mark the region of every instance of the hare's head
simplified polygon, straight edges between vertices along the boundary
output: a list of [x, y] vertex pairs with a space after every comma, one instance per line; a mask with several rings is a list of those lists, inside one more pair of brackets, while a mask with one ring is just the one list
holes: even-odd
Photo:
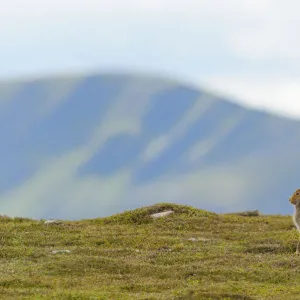
[[289, 202], [294, 205], [295, 205], [299, 202], [300, 204], [300, 189], [297, 189], [289, 199]]

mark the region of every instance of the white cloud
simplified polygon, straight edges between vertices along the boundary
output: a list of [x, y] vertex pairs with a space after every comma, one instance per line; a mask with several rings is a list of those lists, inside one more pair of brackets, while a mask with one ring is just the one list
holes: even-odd
[[[184, 79], [189, 78], [199, 86], [199, 76], [217, 88], [220, 84], [218, 78], [237, 78], [229, 92], [240, 98], [240, 102], [250, 103], [256, 106], [272, 107], [276, 110], [283, 110], [295, 115], [297, 109], [299, 67], [300, 40], [298, 37], [300, 1], [294, 0], [281, 1], [277, 0], [215, 0], [159, 1], [113, 0], [109, 2], [92, 0], [82, 1], [59, 0], [45, 1], [29, 0], [25, 2], [21, 0], [3, 0], [0, 12], [0, 36], [1, 44], [0, 55], [8, 58], [3, 63], [0, 76], [37, 73], [38, 74], [66, 70], [105, 68], [125, 68], [133, 70], [149, 70], [175, 75]], [[276, 86], [276, 94], [271, 87], [275, 82], [271, 82], [273, 75], [281, 76], [280, 88]], [[257, 77], [256, 82], [248, 82], [248, 76]]]
[[[293, 0], [281, 1], [275, 0], [253, 1], [221, 0], [154, 1], [146, 0], [142, 1], [128, 0], [97, 1], [91, 0], [84, 1], [56, 0], [42, 2], [35, 0], [24, 1], [20, 0], [5, 0], [0, 12], [1, 36], [8, 38], [17, 37], [24, 42], [29, 35], [41, 41], [44, 34], [49, 37], [53, 34], [52, 30], [56, 30], [55, 35], [60, 38], [60, 32], [68, 32], [69, 36], [64, 35], [64, 39], [69, 39], [74, 34], [78, 42], [85, 41], [88, 36], [92, 37], [91, 32], [96, 34], [103, 41], [103, 34], [109, 34], [104, 40], [110, 43], [121, 40], [123, 45], [141, 39], [142, 32], [149, 33], [149, 28], [160, 29], [155, 35], [160, 44], [169, 40], [176, 43], [176, 47], [171, 48], [173, 53], [178, 48], [184, 47], [183, 39], [189, 36], [188, 43], [194, 47], [186, 47], [192, 51], [196, 46], [198, 54], [200, 48], [210, 41], [206, 40], [199, 48], [199, 40], [204, 33], [208, 34], [224, 43], [219, 51], [224, 51], [227, 47], [237, 55], [260, 58], [266, 58], [289, 55], [298, 57], [300, 44], [297, 33], [300, 21], [297, 12], [300, 7], [299, 1]], [[91, 29], [97, 24], [97, 31]], [[31, 43], [39, 42], [31, 38]], [[71, 30], [75, 25], [76, 33]]]
[[290, 60], [299, 59], [300, 40], [296, 29], [299, 28], [300, 22], [299, 16], [297, 12], [300, 7], [300, 3], [294, 0], [288, 1], [274, 1], [267, 1], [268, 5], [265, 6], [263, 11], [250, 21], [248, 25], [238, 28], [230, 33], [226, 39], [230, 48], [239, 56], [249, 59], [288, 59]]
[[213, 76], [202, 80], [203, 83], [213, 91], [219, 93], [217, 94], [225, 95], [234, 102], [241, 103], [249, 107], [263, 109], [272, 111], [274, 113], [284, 115], [298, 119], [300, 116], [300, 79], [272, 76], [267, 77], [259, 76], [250, 76], [244, 75], [240, 76], [232, 75], [226, 76]]

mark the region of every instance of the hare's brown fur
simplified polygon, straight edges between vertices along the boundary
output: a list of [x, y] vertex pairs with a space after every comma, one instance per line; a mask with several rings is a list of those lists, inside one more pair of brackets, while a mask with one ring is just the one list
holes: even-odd
[[[293, 221], [299, 232], [300, 232], [300, 189], [297, 189], [289, 199], [290, 203], [294, 205], [295, 207], [295, 211], [293, 217]], [[300, 254], [300, 242], [299, 240], [297, 247], [296, 253], [299, 254]]]

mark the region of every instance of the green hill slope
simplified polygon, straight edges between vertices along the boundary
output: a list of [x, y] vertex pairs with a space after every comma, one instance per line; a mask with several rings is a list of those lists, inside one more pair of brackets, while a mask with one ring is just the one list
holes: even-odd
[[[40, 221], [18, 218], [12, 219], [4, 217], [0, 218], [1, 239], [0, 264], [0, 299], [6, 299], [236, 299], [300, 299], [299, 289], [300, 275], [300, 257], [294, 254], [299, 235], [294, 227], [290, 216], [268, 216], [246, 217], [231, 215], [219, 215], [185, 206], [169, 204], [160, 204], [152, 207], [147, 207], [101, 219], [95, 219], [70, 222], [66, 221], [49, 224]], [[175, 212], [167, 217], [156, 219], [150, 218], [150, 214], [166, 210], [171, 209]], [[68, 253], [52, 253], [53, 250], [70, 250]]]

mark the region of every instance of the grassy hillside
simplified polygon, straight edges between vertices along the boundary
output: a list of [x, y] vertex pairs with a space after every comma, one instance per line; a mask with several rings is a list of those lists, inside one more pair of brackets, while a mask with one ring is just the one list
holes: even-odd
[[[0, 299], [164, 299], [300, 299], [299, 289], [300, 275], [300, 257], [294, 254], [299, 237], [289, 216], [270, 216], [248, 217], [229, 215], [219, 215], [188, 207], [169, 204], [161, 204], [152, 207], [135, 210], [102, 219], [83, 220], [74, 222], [64, 221], [57, 224], [45, 224], [41, 221], [18, 218], [12, 219], [4, 217], [0, 218], [1, 243], [0, 258]], [[172, 208], [175, 214], [161, 219], [151, 219], [149, 214]], [[71, 250], [71, 252], [53, 254], [52, 250]]]

